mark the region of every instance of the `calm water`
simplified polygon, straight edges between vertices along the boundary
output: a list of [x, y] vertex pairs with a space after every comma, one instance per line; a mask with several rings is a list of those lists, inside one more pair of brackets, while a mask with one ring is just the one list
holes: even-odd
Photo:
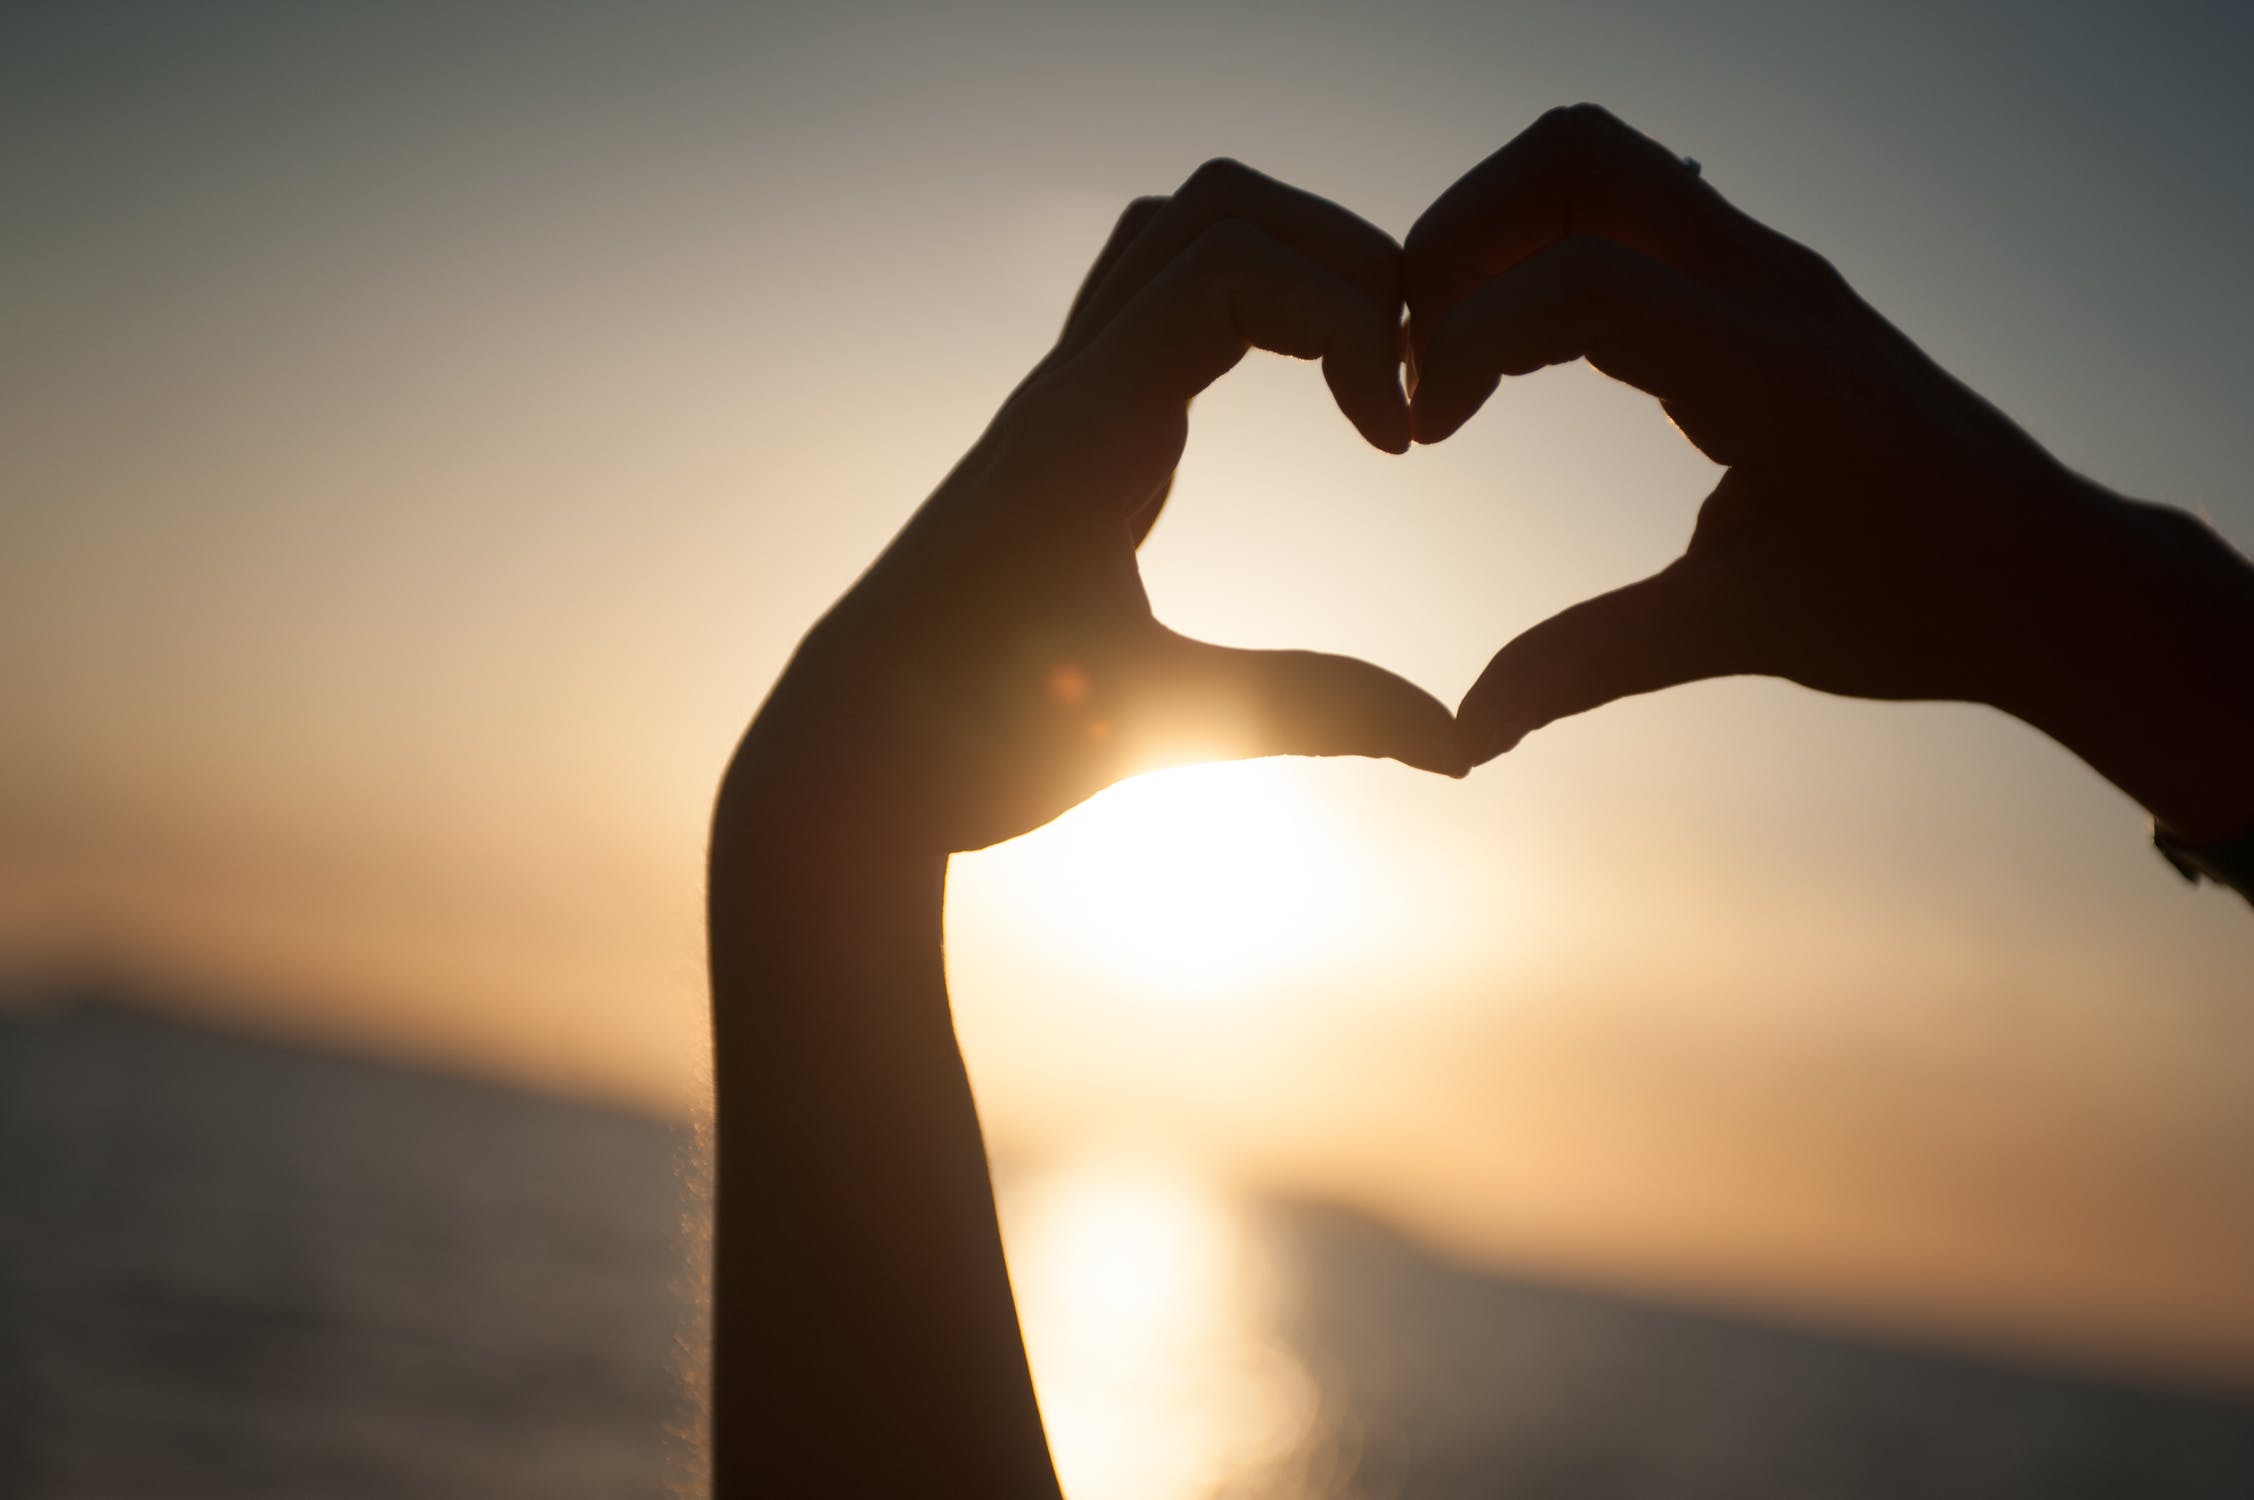
[[[0, 1014], [0, 1494], [39, 1497], [232, 1496], [657, 1496], [694, 1486], [701, 1229], [686, 1133], [661, 1124], [422, 1074], [224, 1039], [102, 1008]], [[1643, 1497], [2254, 1496], [2254, 1410], [1928, 1357], [1466, 1273], [1430, 1261], [1379, 1227], [1340, 1213], [1233, 1202], [1143, 1163], [1104, 1162], [1004, 1180], [1003, 1214], [1046, 1413], [1074, 1500], [1191, 1500], [1207, 1496]]]

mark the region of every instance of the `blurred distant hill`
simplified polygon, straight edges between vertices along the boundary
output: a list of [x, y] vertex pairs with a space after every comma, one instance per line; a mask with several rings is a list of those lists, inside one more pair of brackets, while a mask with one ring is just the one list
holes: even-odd
[[[120, 994], [16, 995], [0, 1016], [0, 1466], [35, 1500], [124, 1495], [612, 1497], [693, 1491], [697, 1483], [704, 1240], [699, 1157], [686, 1127], [423, 1072], [219, 1035], [157, 1018]], [[2254, 1407], [2019, 1370], [1486, 1275], [1442, 1264], [1379, 1224], [1335, 1209], [1272, 1203], [1257, 1210], [1292, 1248], [1309, 1290], [1281, 1334], [1320, 1383], [1335, 1450], [1319, 1484], [1337, 1496], [2254, 1497]]]

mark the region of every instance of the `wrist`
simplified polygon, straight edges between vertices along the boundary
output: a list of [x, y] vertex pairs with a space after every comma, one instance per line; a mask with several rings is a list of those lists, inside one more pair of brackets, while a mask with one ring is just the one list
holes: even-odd
[[2129, 500], [2067, 475], [2052, 505], [2046, 508], [2012, 593], [2014, 609], [1991, 702], [2053, 736], [2152, 812], [2157, 823], [2190, 844], [2223, 840], [2254, 826], [2254, 570], [2202, 521], [2170, 507]]
[[[782, 852], [809, 848], [854, 850], [869, 856], [886, 853], [888, 822], [875, 791], [887, 781], [875, 749], [896, 737], [869, 721], [869, 704], [880, 696], [869, 683], [871, 664], [851, 648], [832, 611], [809, 632], [747, 726], [722, 777], [716, 801], [713, 832], [715, 844], [752, 842]], [[839, 688], [839, 682], [860, 684], [860, 691]]]
[[831, 926], [823, 913], [850, 913], [873, 904], [937, 904], [947, 862], [947, 853], [913, 846], [898, 811], [880, 793], [888, 778], [857, 747], [873, 736], [854, 733], [834, 697], [800, 677], [795, 661], [747, 727], [721, 780], [713, 811], [709, 862], [710, 900], [717, 928], [721, 915], [778, 914], [786, 924], [806, 924], [810, 936]]
[[805, 745], [769, 740], [755, 722], [729, 766], [715, 800], [710, 839], [714, 869], [751, 867], [792, 872], [793, 878], [817, 878], [826, 887], [847, 884], [856, 872], [915, 867], [945, 868], [947, 853], [913, 847], [904, 836], [897, 817], [863, 790], [861, 778]]
[[[713, 979], [715, 1037], [721, 1053], [741, 1053], [726, 1040], [785, 1023], [770, 1006], [753, 1018], [722, 997], [894, 992], [899, 1005], [927, 989], [891, 982], [900, 975], [933, 973], [941, 947], [947, 855], [903, 850], [821, 783], [778, 773], [771, 759], [739, 750], [715, 803], [707, 881], [708, 960]], [[944, 1011], [943, 983], [932, 986]]]

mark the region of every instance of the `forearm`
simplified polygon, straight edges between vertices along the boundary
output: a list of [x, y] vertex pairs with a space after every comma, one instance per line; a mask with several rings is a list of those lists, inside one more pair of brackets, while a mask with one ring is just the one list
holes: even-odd
[[2188, 843], [2214, 843], [2254, 828], [2254, 567], [2202, 522], [2180, 511], [2121, 499], [2094, 486], [2080, 485], [2065, 503], [2071, 518], [2050, 565], [2056, 574], [2036, 591], [2039, 603], [2025, 614], [2017, 668], [1996, 701], [2071, 748]]
[[759, 760], [757, 726], [722, 796], [712, 840], [709, 903], [718, 1129], [713, 1428], [717, 1496], [950, 1493], [1011, 1497], [1056, 1494], [1006, 1275], [981, 1137], [949, 1011], [940, 947], [945, 856], [882, 854]]

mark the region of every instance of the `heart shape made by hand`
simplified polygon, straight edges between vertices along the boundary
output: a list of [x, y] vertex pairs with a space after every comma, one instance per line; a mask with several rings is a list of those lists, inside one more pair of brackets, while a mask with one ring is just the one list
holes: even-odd
[[[1657, 398], [1679, 431], [1727, 472], [1702, 507], [1686, 554], [1656, 575], [1567, 609], [1504, 646], [1458, 709], [1464, 748], [1474, 764], [1505, 752], [1533, 729], [1625, 696], [1725, 674], [1771, 674], [1831, 692], [1878, 698], [1955, 698], [1998, 703], [2032, 718], [2045, 710], [2024, 682], [2073, 610], [2066, 592], [2006, 599], [1997, 582], [2036, 546], [2064, 553], [2113, 499], [2069, 474], [2014, 424], [1951, 378], [1858, 297], [1828, 261], [1731, 206], [1691, 162], [1590, 104], [1553, 110], [1454, 184], [1417, 220], [1402, 257], [1414, 438], [1436, 443], [1460, 428], [1506, 377], [1578, 359]], [[2041, 558], [2062, 585], [2088, 575], [2081, 560]]]
[[[1690, 163], [1592, 105], [1552, 111], [1441, 194], [1400, 244], [1343, 208], [1225, 160], [1207, 164], [1175, 194], [1130, 204], [1085, 281], [1056, 346], [1007, 400], [986, 434], [801, 650], [775, 698], [810, 728], [790, 735], [809, 785], [839, 787], [855, 821], [942, 850], [978, 848], [1032, 828], [1123, 775], [1173, 761], [1283, 753], [1380, 755], [1458, 776], [1543, 725], [1621, 697], [1708, 677], [1759, 672], [1846, 694], [1992, 701], [2039, 723], [2047, 706], [2025, 666], [2074, 613], [2070, 600], [1994, 586], [2039, 537], [2052, 575], [2073, 581], [2078, 518], [2118, 501], [2073, 476], [1867, 307], [1825, 260], [1732, 207]], [[1370, 663], [1312, 652], [1235, 650], [1182, 638], [1153, 618], [1134, 554], [1166, 499], [1186, 435], [1189, 402], [1255, 346], [1319, 360], [1338, 405], [1371, 443], [1391, 453], [1446, 439], [1510, 376], [1577, 359], [1656, 397], [1684, 436], [1727, 471], [1704, 505], [1685, 555], [1653, 576], [1568, 608], [1504, 645], [1455, 711]]]

